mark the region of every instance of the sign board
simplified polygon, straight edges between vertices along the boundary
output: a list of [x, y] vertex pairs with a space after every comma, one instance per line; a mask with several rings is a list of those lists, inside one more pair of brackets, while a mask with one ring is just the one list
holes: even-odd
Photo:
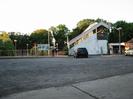
[[37, 49], [41, 51], [44, 51], [49, 50], [49, 44], [37, 44]]

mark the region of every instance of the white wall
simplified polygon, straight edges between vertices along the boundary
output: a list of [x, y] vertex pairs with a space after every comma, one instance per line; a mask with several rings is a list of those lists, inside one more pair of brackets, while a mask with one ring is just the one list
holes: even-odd
[[73, 51], [80, 47], [85, 47], [87, 49], [88, 53], [88, 54], [92, 55], [103, 54], [107, 54], [108, 50], [107, 49], [107, 40], [97, 40], [97, 34], [93, 34], [92, 36], [83, 41], [79, 44], [75, 45], [74, 47], [70, 49], [69, 54], [72, 55], [73, 55]]
[[99, 50], [100, 48], [100, 54], [108, 54], [108, 46], [107, 45], [108, 41], [106, 40], [98, 40]]

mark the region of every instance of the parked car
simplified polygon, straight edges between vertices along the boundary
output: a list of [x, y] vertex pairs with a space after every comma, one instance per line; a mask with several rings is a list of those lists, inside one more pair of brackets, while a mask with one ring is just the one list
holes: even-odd
[[74, 53], [74, 57], [77, 58], [88, 58], [88, 53], [86, 48], [78, 48]]
[[125, 52], [126, 57], [128, 55], [132, 55], [133, 57], [133, 49], [130, 49], [126, 51]]

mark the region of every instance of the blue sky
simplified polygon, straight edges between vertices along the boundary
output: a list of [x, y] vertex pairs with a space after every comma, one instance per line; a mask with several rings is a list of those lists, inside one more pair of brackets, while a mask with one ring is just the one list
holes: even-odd
[[37, 29], [43, 28], [47, 29], [51, 27], [52, 26], [56, 26], [59, 24], [66, 24], [66, 26], [70, 29], [76, 27], [77, 22], [81, 20], [86, 18], [90, 18], [94, 19], [101, 18], [111, 22], [115, 22], [118, 20], [124, 20], [128, 22], [133, 22], [133, 12], [132, 14], [133, 8], [133, 0], [0, 0], [0, 31], [13, 31], [18, 32], [29, 33]]

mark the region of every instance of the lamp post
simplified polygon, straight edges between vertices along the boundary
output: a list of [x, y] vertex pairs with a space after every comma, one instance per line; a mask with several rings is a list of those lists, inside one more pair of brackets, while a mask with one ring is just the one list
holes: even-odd
[[52, 38], [53, 48], [53, 55], [55, 55], [55, 43], [56, 41], [54, 37]]
[[119, 31], [119, 54], [121, 54], [121, 37], [120, 32], [122, 28], [120, 27], [116, 29]]
[[15, 50], [15, 56], [18, 54], [16, 53], [17, 51], [16, 52], [17, 48], [17, 40], [14, 40]]
[[69, 51], [70, 47], [69, 42], [69, 37], [67, 32], [66, 36], [67, 38], [67, 42], [68, 54], [69, 56]]
[[56, 41], [54, 37], [53, 37], [52, 41], [54, 49], [55, 47], [55, 43]]
[[35, 50], [35, 56], [37, 56], [37, 44], [36, 43], [34, 44]]
[[27, 48], [27, 57], [28, 55], [28, 48], [29, 44], [26, 44]]
[[116, 29], [119, 33], [119, 37], [118, 35], [119, 39], [119, 54], [121, 54], [121, 36], [120, 32], [122, 29], [122, 27], [117, 27], [119, 28], [112, 27], [110, 31], [111, 33], [112, 29]]
[[48, 57], [50, 54], [50, 41], [49, 34], [49, 30], [48, 32]]
[[58, 55], [58, 43], [56, 43], [56, 47], [57, 57]]
[[69, 42], [69, 38], [67, 34], [67, 42], [68, 52], [70, 48]]

